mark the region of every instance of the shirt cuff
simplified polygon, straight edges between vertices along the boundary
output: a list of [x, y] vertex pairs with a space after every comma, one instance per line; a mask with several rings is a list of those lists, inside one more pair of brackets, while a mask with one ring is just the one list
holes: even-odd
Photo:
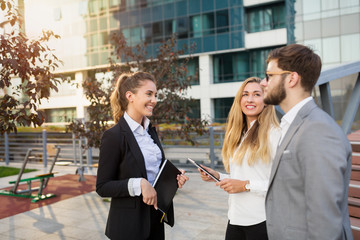
[[134, 196], [140, 196], [141, 194], [141, 182], [142, 178], [130, 178], [128, 182], [128, 187], [129, 195], [133, 197]]
[[268, 181], [258, 181], [250, 180], [250, 191], [253, 192], [258, 193], [260, 195], [265, 195], [267, 191], [268, 187]]
[[220, 181], [227, 178], [230, 178], [230, 175], [228, 174], [224, 174], [219, 172], [219, 177], [220, 175], [219, 179]]

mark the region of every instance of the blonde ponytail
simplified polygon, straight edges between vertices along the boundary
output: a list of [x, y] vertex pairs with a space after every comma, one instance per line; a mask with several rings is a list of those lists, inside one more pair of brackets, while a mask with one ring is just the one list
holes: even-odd
[[116, 124], [124, 113], [125, 109], [122, 109], [121, 106], [120, 101], [121, 103], [119, 88], [121, 80], [121, 78], [119, 78], [116, 83], [116, 84], [115, 88], [110, 97], [110, 101], [112, 112], [113, 119]]

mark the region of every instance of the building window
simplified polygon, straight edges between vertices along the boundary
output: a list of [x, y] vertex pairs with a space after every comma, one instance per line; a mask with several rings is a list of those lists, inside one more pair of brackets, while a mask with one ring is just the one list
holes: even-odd
[[187, 65], [188, 70], [187, 77], [191, 77], [190, 85], [199, 85], [199, 61], [198, 57], [193, 57], [195, 58], [190, 59]]
[[90, 47], [98, 47], [99, 43], [98, 45], [98, 34], [91, 34], [90, 37], [90, 41], [91, 39], [90, 43]]
[[360, 33], [356, 33], [358, 34], [342, 35], [340, 36], [341, 50], [340, 48], [341, 54], [341, 62], [346, 62], [355, 61], [360, 59]]
[[97, 1], [95, 0], [90, 0], [88, 4], [88, 10], [90, 15], [95, 14], [96, 14], [98, 10]]
[[[131, 0], [89, 0], [88, 5], [89, 14], [86, 18], [87, 31], [85, 36], [87, 41], [87, 51], [92, 66], [100, 62], [95, 60], [97, 56], [90, 56], [90, 54], [101, 54], [101, 51], [109, 50], [111, 47], [108, 33], [120, 29], [123, 33], [128, 45], [134, 47], [138, 44], [145, 43], [147, 44], [149, 56], [153, 56], [157, 50], [160, 43], [167, 40], [174, 34], [178, 40], [179, 46], [187, 44], [189, 49], [189, 37], [191, 42], [196, 42], [197, 47], [194, 51], [198, 53], [203, 52], [227, 49], [231, 47], [243, 47], [239, 43], [239, 38], [242, 39], [242, 31], [229, 33], [232, 22], [229, 9], [216, 11], [213, 9], [206, 10], [207, 12], [189, 14], [187, 8], [185, 16], [180, 16], [176, 15], [176, 7], [172, 15], [167, 15], [171, 10], [166, 11], [164, 6], [179, 6], [177, 0], [161, 0], [157, 1], [141, 0], [137, 1]], [[240, 11], [240, 7], [236, 10], [232, 10], [232, 13]], [[108, 12], [103, 12], [105, 6]], [[181, 1], [181, 5], [187, 1]]]
[[215, 28], [214, 19], [214, 13], [207, 13], [202, 15], [202, 35], [204, 36], [212, 34], [214, 34], [214, 26]]
[[144, 28], [138, 27], [134, 27], [136, 28], [124, 29], [123, 28], [122, 32], [129, 46], [136, 46], [136, 45], [141, 43], [144, 39], [144, 36], [145, 32]]
[[274, 48], [268, 48], [266, 49], [262, 49], [251, 51], [249, 53], [249, 58], [250, 62], [249, 77], [252, 76], [260, 77], [261, 78], [265, 77], [266, 65], [267, 67], [266, 60], [267, 59], [269, 52]]
[[152, 24], [152, 30], [153, 42], [161, 42], [163, 39], [163, 22], [156, 22]]
[[249, 75], [248, 73], [249, 69], [249, 56], [248, 52], [233, 53], [214, 55], [213, 60], [214, 79], [214, 83], [222, 83], [229, 82], [242, 81], [246, 79]]
[[145, 24], [143, 27], [144, 30], [143, 31], [144, 36], [145, 34], [144, 39], [146, 43], [151, 43], [152, 37], [152, 25], [150, 24]]
[[89, 24], [89, 32], [93, 32], [98, 30], [97, 22], [97, 18], [92, 18], [92, 20], [91, 18], [89, 22], [88, 20]]
[[107, 1], [105, 0], [89, 0], [88, 5], [88, 10], [90, 15], [96, 14], [101, 11], [104, 11], [107, 7]]
[[190, 29], [191, 33], [191, 37], [201, 37], [202, 35], [202, 26], [201, 15], [198, 15], [190, 17], [191, 27]]
[[106, 30], [108, 27], [107, 21], [107, 17], [103, 17], [101, 18], [100, 19], [99, 23], [100, 25], [99, 30]]
[[264, 6], [260, 7], [250, 8], [246, 10], [247, 26], [247, 32], [251, 33], [276, 29], [283, 28], [286, 26], [286, 22], [285, 3], [280, 3], [280, 4]]
[[191, 119], [199, 119], [201, 118], [200, 109], [200, 100], [191, 99], [186, 101], [182, 100], [178, 101], [177, 104], [174, 105], [174, 111], [177, 112], [181, 110], [183, 108], [188, 110], [185, 115], [184, 118], [178, 119], [177, 123], [187, 123], [185, 122]]
[[193, 85], [199, 85], [199, 61], [198, 57], [194, 57], [190, 59], [186, 62], [182, 59], [179, 60], [179, 66], [184, 66], [187, 70], [186, 78], [190, 78], [190, 84]]
[[109, 7], [111, 8], [115, 7], [119, 7], [121, 3], [121, 0], [110, 0], [109, 3]]
[[187, 103], [190, 109], [190, 111], [186, 113], [187, 118], [194, 119], [199, 119], [201, 118], [200, 109], [200, 100], [193, 100]]
[[230, 98], [221, 98], [215, 99], [213, 100], [214, 104], [214, 117], [213, 122], [224, 123], [225, 123], [229, 113], [234, 100], [234, 98], [232, 97]]
[[136, 0], [126, 0], [126, 6], [127, 10], [130, 10], [136, 8]]
[[104, 47], [102, 46], [109, 44], [109, 34], [106, 32], [101, 32], [100, 35], [100, 46]]
[[[228, 32], [229, 30], [229, 17], [228, 10], [222, 10], [222, 11], [212, 12], [204, 14], [196, 15], [190, 17], [190, 36], [193, 37], [200, 37], [209, 35], [214, 34], [216, 28], [216, 32], [219, 33]], [[216, 15], [216, 19], [215, 21], [215, 17]]]
[[165, 37], [166, 39], [171, 38], [171, 37], [176, 31], [176, 20], [168, 20], [164, 22], [164, 27]]
[[54, 21], [60, 21], [62, 17], [61, 10], [61, 8], [55, 8], [54, 11], [54, 15], [53, 13], [54, 19]]
[[[50, 95], [51, 97], [64, 96], [68, 96], [75, 95], [77, 90], [77, 87], [74, 81], [75, 81], [75, 73], [64, 73], [56, 76], [56, 78], [61, 82], [56, 86], [58, 90], [56, 91], [53, 89], [50, 90]], [[61, 79], [64, 79], [64, 82], [61, 81]]]
[[188, 18], [186, 17], [182, 17], [184, 18], [178, 18], [176, 21], [176, 32], [177, 38], [181, 39], [186, 38], [188, 38], [188, 28], [189, 30], [188, 23]]
[[217, 33], [221, 33], [228, 32], [229, 30], [229, 19], [228, 10], [223, 10], [225, 11], [220, 11], [216, 12], [216, 29]]
[[169, 39], [174, 34], [176, 34], [177, 38], [180, 39], [188, 38], [188, 28], [189, 30], [188, 23], [188, 18], [186, 17], [182, 17], [184, 18], [180, 18], [171, 20], [164, 21], [164, 30], [165, 40]]
[[[162, 5], [163, 4], [163, 0], [153, 0], [151, 1], [153, 6]], [[170, 1], [164, 1], [165, 3]]]
[[46, 117], [45, 122], [50, 123], [61, 123], [70, 122], [76, 118], [76, 109], [75, 107], [73, 108], [68, 108], [50, 109], [46, 109], [45, 111]]
[[130, 38], [131, 46], [136, 46], [136, 45], [141, 43], [142, 42], [142, 38], [143, 32], [141, 27], [135, 27], [137, 28], [132, 28], [130, 32]]
[[267, 49], [262, 49], [232, 53], [214, 55], [213, 58], [214, 83], [220, 83], [242, 81], [249, 77], [254, 76], [262, 78], [264, 77], [264, 73], [266, 69], [266, 61], [268, 54], [273, 48], [265, 48]]
[[131, 40], [130, 35], [130, 29], [123, 29], [122, 32], [124, 37], [128, 44], [130, 44]]

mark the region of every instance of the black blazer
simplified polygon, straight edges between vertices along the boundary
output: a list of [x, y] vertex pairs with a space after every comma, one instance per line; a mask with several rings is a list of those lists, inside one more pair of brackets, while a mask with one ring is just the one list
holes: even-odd
[[[150, 231], [150, 211], [153, 206], [146, 205], [143, 201], [141, 196], [130, 197], [128, 189], [128, 184], [129, 178], [143, 178], [147, 179], [147, 175], [145, 165], [144, 158], [137, 142], [130, 128], [125, 119], [121, 117], [118, 123], [113, 127], [104, 132], [101, 140], [99, 165], [97, 174], [96, 191], [101, 197], [112, 197], [105, 233], [110, 239], [146, 239]], [[156, 132], [155, 128], [150, 125], [148, 131], [152, 138], [159, 147], [162, 153], [162, 162], [165, 159], [163, 150]], [[167, 213], [167, 222], [170, 226], [174, 226], [174, 218], [173, 205]]]

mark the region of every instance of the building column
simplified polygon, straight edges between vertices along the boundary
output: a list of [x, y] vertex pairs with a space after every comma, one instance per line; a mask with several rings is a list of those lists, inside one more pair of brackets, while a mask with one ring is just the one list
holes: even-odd
[[77, 89], [76, 94], [76, 98], [80, 100], [76, 102], [78, 103], [75, 103], [76, 107], [76, 114], [77, 118], [84, 118], [85, 116], [85, 105], [83, 99], [85, 98], [84, 96], [84, 92], [82, 86], [82, 84], [84, 80], [87, 76], [87, 72], [86, 71], [82, 71], [80, 72], [76, 72], [75, 75], [75, 81], [78, 85], [79, 86]]
[[204, 56], [199, 56], [199, 71], [200, 89], [201, 87], [200, 96], [200, 106], [201, 118], [207, 120], [211, 123], [213, 118], [214, 118], [214, 110], [210, 95], [210, 85], [212, 84], [213, 80], [213, 69], [212, 56], [210, 55], [202, 55]]

